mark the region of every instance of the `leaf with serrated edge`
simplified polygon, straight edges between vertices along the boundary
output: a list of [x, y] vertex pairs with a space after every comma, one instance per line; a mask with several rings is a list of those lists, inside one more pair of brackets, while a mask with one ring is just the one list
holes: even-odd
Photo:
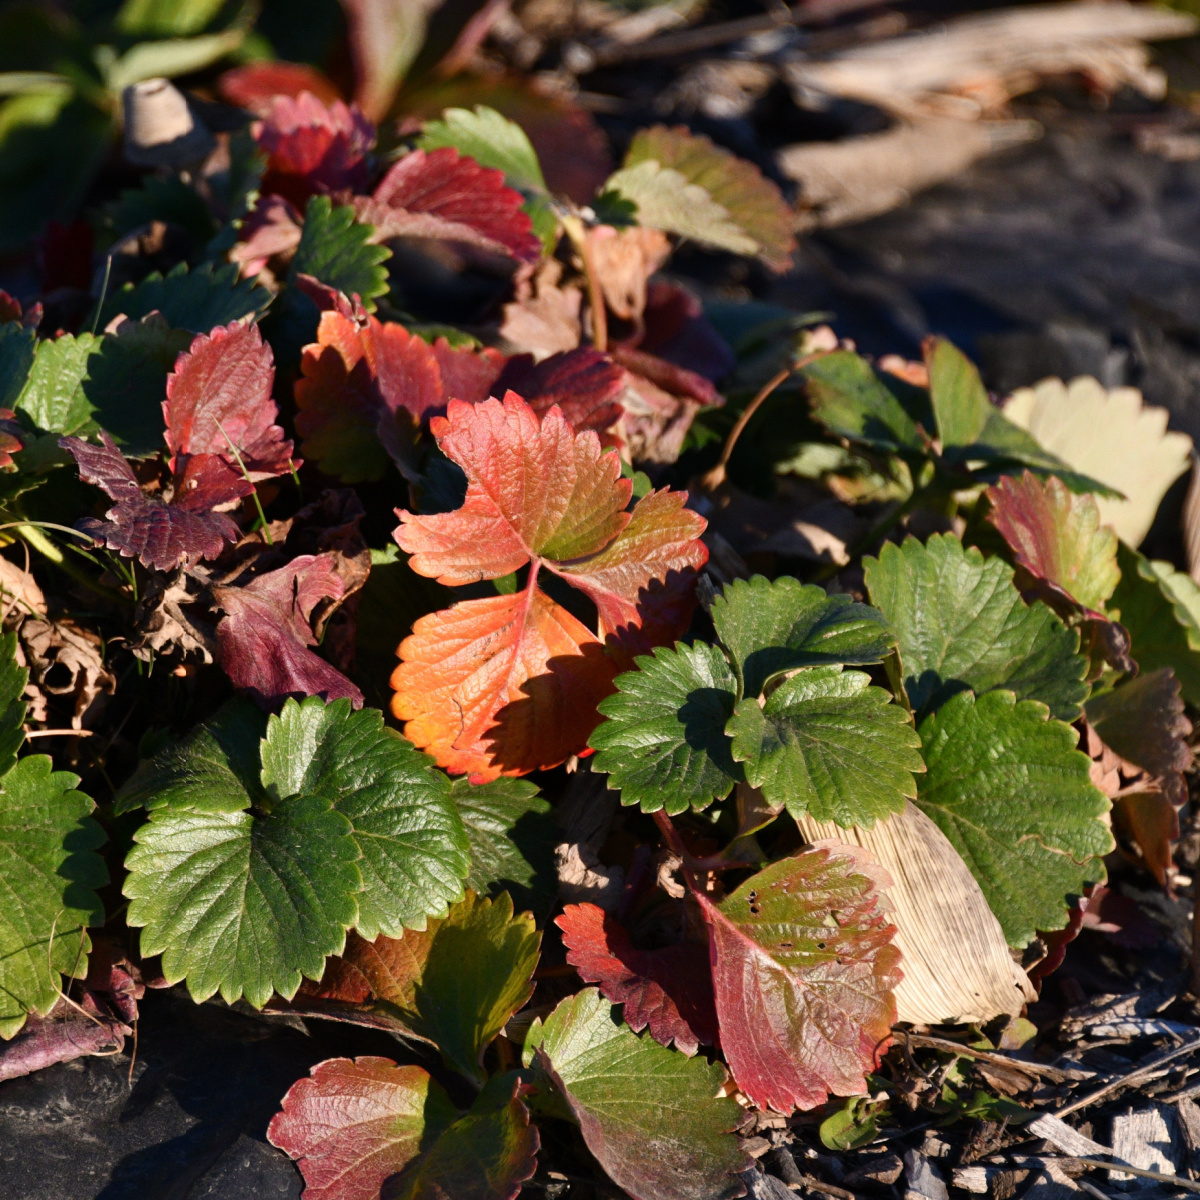
[[0, 635], [0, 777], [6, 775], [16, 763], [18, 754], [25, 743], [25, 733], [23, 728], [27, 707], [23, 697], [28, 680], [28, 670], [18, 665], [16, 660], [17, 636], [14, 631]]
[[763, 706], [751, 695], [739, 702], [727, 726], [734, 759], [743, 763], [747, 782], [760, 789], [770, 805], [785, 804], [794, 817], [810, 812], [817, 820], [833, 820], [842, 827], [858, 825], [868, 829], [878, 819], [903, 809], [905, 800], [917, 796], [913, 775], [924, 770], [918, 747], [921, 743], [905, 709], [893, 703], [885, 689], [869, 686], [869, 675], [832, 666], [802, 669], [769, 694]]
[[691, 184], [700, 186], [719, 204], [724, 207], [733, 221], [757, 243], [756, 253], [775, 272], [785, 271], [791, 264], [796, 246], [793, 214], [776, 185], [764, 177], [756, 166], [682, 126], [671, 128], [660, 125], [638, 131], [630, 144], [624, 164], [627, 168], [649, 160], [679, 173]]
[[737, 1175], [748, 1163], [731, 1132], [740, 1122], [740, 1110], [732, 1099], [717, 1095], [728, 1078], [723, 1067], [670, 1050], [616, 1022], [611, 1005], [592, 987], [562, 1001], [544, 1022], [536, 1021], [525, 1038], [524, 1059], [527, 1066], [536, 1061], [551, 1078], [581, 1128], [585, 1142], [610, 1177], [635, 1200], [730, 1200], [744, 1193]]
[[719, 648], [699, 643], [660, 649], [637, 660], [638, 670], [617, 676], [617, 692], [600, 703], [600, 712], [607, 718], [592, 734], [588, 744], [597, 751], [592, 769], [610, 775], [609, 786], [621, 792], [622, 804], [638, 804], [647, 812], [664, 809], [673, 816], [690, 808], [703, 809], [715, 800], [723, 799], [743, 776], [741, 766], [734, 762], [725, 728], [735, 709], [737, 680]]
[[331, 961], [319, 989], [309, 994], [336, 1000], [360, 994], [364, 985], [372, 997], [385, 1002], [407, 1029], [437, 1046], [448, 1064], [481, 1087], [487, 1076], [481, 1065], [483, 1054], [511, 1016], [528, 1002], [533, 990], [532, 975], [537, 964], [541, 938], [529, 913], [514, 914], [511, 898], [504, 892], [494, 901], [469, 893], [442, 918], [430, 918], [424, 931], [406, 931], [401, 938], [379, 937], [372, 942], [352, 933], [341, 956]]
[[101, 339], [91, 334], [83, 333], [77, 336], [62, 334], [57, 339], [40, 341], [25, 387], [10, 407], [42, 431], [66, 434], [73, 434], [91, 428], [94, 406], [89, 402], [83, 385], [88, 373], [88, 360], [100, 347]]
[[153, 272], [136, 285], [128, 285], [110, 294], [96, 323], [96, 328], [106, 328], [114, 316], [121, 314], [136, 320], [158, 311], [172, 328], [187, 330], [195, 334], [206, 333], [213, 328], [262, 312], [271, 301], [271, 294], [251, 280], [239, 281], [237, 265], [232, 263], [217, 267], [205, 262], [191, 271], [182, 262], [165, 276]]
[[885, 544], [878, 559], [864, 559], [866, 581], [872, 603], [884, 613], [897, 635], [905, 687], [914, 710], [919, 713], [940, 706], [954, 692], [969, 688], [981, 694], [996, 688], [1012, 689], [1020, 699], [1036, 699], [1048, 704], [1053, 715], [1064, 720], [1075, 720], [1089, 689], [1084, 679], [1088, 661], [1077, 653], [1080, 638], [1040, 602], [1026, 607], [1013, 583], [1013, 569], [997, 557], [986, 560], [976, 548], [965, 548], [953, 535], [933, 535], [925, 546], [911, 536], [901, 546]]
[[[108, 883], [108, 872], [97, 849], [107, 838], [91, 814], [95, 806], [89, 797], [75, 789], [79, 777], [66, 772], [53, 772], [49, 756], [30, 755], [6, 771], [0, 782], [0, 963], [0, 1038], [10, 1038], [18, 1032], [30, 1013], [48, 1014], [60, 997], [61, 975], [84, 974], [89, 944], [85, 928], [104, 923], [104, 909], [95, 890]], [[7, 634], [5, 661], [11, 663], [14, 634]], [[6, 684], [12, 672], [5, 670]]]
[[1167, 409], [1144, 405], [1140, 391], [1130, 387], [1107, 389], [1092, 377], [1079, 377], [1066, 383], [1054, 377], [1015, 392], [1004, 404], [1003, 414], [1075, 470], [1106, 483], [1118, 495], [1098, 498], [1101, 522], [1112, 527], [1123, 541], [1135, 547], [1144, 539], [1166, 490], [1190, 466], [1191, 439], [1185, 434], [1168, 430]]
[[786, 575], [772, 582], [757, 574], [748, 580], [736, 580], [725, 587], [712, 604], [711, 615], [719, 639], [729, 651], [745, 697], [758, 697], [766, 683], [778, 673], [802, 667], [837, 664], [866, 665], [880, 662], [896, 641], [881, 612], [842, 594], [827, 595], [821, 587], [802, 584]]
[[637, 1033], [648, 1027], [651, 1035], [660, 1045], [675, 1047], [689, 1056], [696, 1054], [700, 1041], [710, 1045], [718, 1040], [718, 1027], [713, 1001], [707, 948], [702, 943], [686, 942], [646, 951], [635, 947], [619, 921], [594, 904], [567, 905], [555, 922], [561, 929], [568, 960], [585, 982], [598, 984], [605, 997], [614, 1004], [621, 1004], [623, 1020]]
[[548, 802], [541, 797], [534, 783], [509, 778], [476, 785], [461, 777], [452, 781], [452, 798], [462, 818], [470, 847], [471, 867], [465, 884], [481, 895], [495, 896], [507, 890], [518, 910], [530, 908], [538, 918], [546, 917], [558, 893], [553, 849], [560, 839]]
[[1109, 803], [1089, 779], [1090, 759], [1076, 748], [1077, 736], [1071, 727], [1048, 717], [1045, 705], [1027, 700], [1016, 702], [1011, 691], [998, 690], [977, 698], [967, 691], [953, 697], [919, 725], [927, 771], [918, 781], [918, 805], [936, 822], [970, 867], [1012, 946], [1025, 947], [1038, 932], [1064, 928], [1068, 919], [1068, 896], [1084, 894], [1085, 885], [1105, 879], [1102, 856], [1112, 850], [1113, 840], [1103, 819]]
[[289, 269], [289, 281], [293, 282], [301, 274], [311, 276], [348, 296], [356, 296], [368, 312], [374, 312], [376, 299], [388, 291], [387, 270], [382, 264], [392, 255], [389, 248], [370, 243], [374, 233], [373, 226], [356, 221], [354, 207], [334, 206], [328, 196], [315, 196], [308, 202], [302, 234]]
[[1093, 496], [1072, 494], [1058, 479], [1051, 477], [1043, 483], [1027, 470], [1021, 478], [1007, 477], [985, 493], [992, 507], [988, 517], [1011, 548], [1017, 563], [1073, 604], [1099, 616], [1121, 577], [1117, 561], [1117, 536], [1110, 527], [1101, 526], [1099, 509]]
[[391, 1200], [515, 1200], [523, 1182], [534, 1174], [540, 1139], [520, 1098], [521, 1085], [515, 1073], [497, 1077], [484, 1088], [468, 1112], [460, 1115], [440, 1085], [418, 1066], [399, 1066], [386, 1058], [328, 1059], [290, 1089], [268, 1129], [268, 1140], [297, 1160], [305, 1181], [304, 1200], [379, 1200], [381, 1193]]
[[865, 359], [851, 351], [841, 350], [822, 356], [805, 367], [802, 373], [814, 417], [834, 434], [885, 451], [903, 450], [922, 453], [925, 443], [913, 414], [906, 409], [896, 391], [897, 384], [885, 374], [877, 373]]

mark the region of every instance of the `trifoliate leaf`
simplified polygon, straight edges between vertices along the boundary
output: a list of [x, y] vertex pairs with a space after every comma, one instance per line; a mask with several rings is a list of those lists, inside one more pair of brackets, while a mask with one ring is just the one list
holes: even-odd
[[709, 932], [714, 989], [723, 1051], [739, 1086], [758, 1106], [787, 1114], [795, 1107], [810, 1109], [824, 1103], [829, 1095], [855, 1095], [867, 1092], [866, 1074], [874, 1069], [887, 1047], [896, 1012], [893, 990], [900, 978], [900, 952], [891, 944], [897, 930], [887, 921], [878, 869], [861, 850], [840, 845], [813, 848], [775, 863], [744, 882], [718, 906], [693, 889]]
[[158, 310], [171, 328], [188, 330], [195, 334], [206, 333], [212, 329], [264, 311], [272, 296], [252, 280], [239, 280], [237, 264], [228, 264], [214, 268], [212, 264], [205, 263], [191, 271], [182, 262], [165, 276], [153, 272], [136, 285], [130, 284], [110, 294], [104, 304], [96, 328], [105, 328], [115, 315], [122, 314], [136, 320]]
[[924, 424], [927, 433], [932, 435], [932, 414], [922, 412], [908, 400], [915, 389], [907, 388], [896, 377], [875, 370], [865, 359], [851, 351], [839, 350], [822, 356], [804, 368], [802, 372], [814, 417], [834, 434], [882, 451], [906, 451], [923, 454], [926, 441], [918, 427], [918, 422]]
[[482, 1087], [488, 1075], [482, 1068], [482, 1055], [512, 1015], [526, 1004], [533, 992], [532, 975], [537, 964], [541, 938], [529, 913], [514, 915], [512, 899], [504, 892], [494, 901], [469, 893], [442, 918], [430, 918], [425, 931], [406, 931], [401, 938], [379, 937], [372, 942], [352, 933], [342, 955], [330, 963], [315, 996], [336, 1000], [364, 1000], [363, 992], [380, 1002], [413, 1034], [436, 1045], [449, 1065]]
[[773, 581], [756, 575], [749, 580], [734, 580], [712, 603], [711, 615], [718, 637], [729, 651], [742, 684], [741, 695], [756, 698], [769, 680], [780, 672], [824, 664], [866, 665], [880, 662], [896, 640], [881, 612], [844, 595], [827, 595], [823, 589], [785, 576]]
[[560, 838], [551, 815], [550, 805], [541, 797], [535, 784], [507, 778], [476, 786], [461, 776], [453, 781], [451, 795], [464, 824], [470, 848], [471, 867], [465, 884], [479, 894], [496, 898], [500, 892], [509, 892], [517, 910], [531, 909], [538, 918], [546, 917], [558, 893], [553, 850]]
[[878, 559], [863, 560], [871, 602], [883, 612], [897, 635], [905, 687], [915, 712], [935, 709], [954, 693], [969, 688], [980, 694], [996, 688], [1012, 689], [1019, 699], [1036, 699], [1048, 704], [1053, 715], [1066, 721], [1075, 719], [1088, 692], [1086, 659], [1078, 653], [1079, 633], [1069, 629], [1041, 602], [1026, 607], [1013, 583], [1013, 569], [997, 557], [986, 560], [976, 548], [965, 548], [953, 535], [933, 535], [925, 546], [910, 536], [903, 545], [885, 544]]
[[1109, 803], [1089, 779], [1090, 759], [1076, 748], [1077, 736], [1071, 727], [1048, 717], [1045, 705], [1026, 700], [1015, 701], [1011, 691], [993, 691], [978, 698], [967, 692], [954, 696], [919, 726], [928, 772], [918, 780], [918, 805], [936, 822], [971, 869], [1012, 946], [1025, 947], [1039, 931], [1062, 929], [1068, 922], [1070, 896], [1083, 895], [1085, 886], [1105, 878], [1102, 856], [1112, 849], [1113, 839], [1103, 819]]
[[0, 635], [0, 777], [6, 775], [16, 763], [18, 754], [26, 740], [23, 726], [27, 707], [23, 697], [28, 680], [28, 671], [16, 662], [17, 636], [15, 631]]
[[356, 296], [368, 312], [374, 312], [376, 299], [388, 291], [387, 269], [381, 265], [392, 255], [388, 247], [371, 244], [372, 226], [356, 222], [354, 209], [348, 206], [334, 206], [329, 196], [314, 196], [308, 202], [302, 234], [289, 269], [289, 282], [301, 275], [308, 275], [348, 296]]
[[448, 108], [439, 120], [426, 123], [417, 145], [428, 152], [443, 147], [452, 147], [481, 166], [502, 171], [506, 185], [525, 196], [524, 210], [532, 221], [534, 231], [542, 241], [547, 253], [553, 252], [558, 230], [558, 223], [535, 150], [520, 125], [488, 107], [478, 104], [473, 111], [461, 108]]
[[635, 133], [624, 162], [626, 169], [648, 160], [679, 173], [691, 185], [698, 185], [718, 204], [723, 207], [740, 230], [756, 242], [756, 254], [774, 271], [785, 271], [791, 264], [796, 245], [793, 214], [776, 185], [764, 177], [756, 166], [682, 126], [671, 128], [660, 125]]
[[[59, 998], [61, 975], [84, 975], [88, 948], [87, 926], [103, 924], [104, 910], [95, 890], [108, 882], [107, 869], [96, 850], [107, 838], [91, 814], [95, 804], [75, 787], [79, 778], [67, 772], [53, 772], [49, 756], [31, 754], [0, 777], [0, 973], [0, 1038], [9, 1039], [21, 1028], [30, 1013], [47, 1014]], [[0, 647], [5, 664], [0, 682], [0, 702], [8, 701], [3, 720], [6, 727], [14, 709], [12, 650], [16, 635], [9, 633]]]
[[520, 1095], [520, 1082], [515, 1073], [495, 1078], [485, 1087], [467, 1113], [460, 1114], [442, 1087], [420, 1066], [399, 1066], [385, 1057], [325, 1060], [289, 1090], [267, 1130], [268, 1139], [298, 1162], [305, 1181], [304, 1200], [379, 1200], [385, 1181], [388, 1200], [515, 1200], [523, 1182], [535, 1173], [539, 1140]]
[[1132, 655], [1143, 672], [1170, 667], [1178, 679], [1185, 699], [1193, 705], [1200, 705], [1200, 591], [1189, 577], [1167, 563], [1149, 561], [1122, 542], [1117, 550], [1121, 578], [1112, 596], [1110, 610], [1129, 632]]
[[762, 707], [753, 695], [740, 700], [728, 725], [734, 759], [743, 763], [747, 782], [760, 789], [770, 806], [784, 804], [795, 818], [809, 812], [817, 820], [832, 820], [842, 827], [871, 827], [876, 820], [903, 809], [905, 800], [917, 796], [912, 774], [923, 770], [916, 730], [909, 723], [908, 715], [883, 688], [871, 687], [868, 675], [836, 666], [801, 670], [770, 693]]
[[1058, 479], [1051, 477], [1043, 483], [1028, 471], [1020, 479], [1008, 477], [986, 491], [992, 508], [988, 518], [1009, 544], [1017, 563], [1071, 604], [1100, 616], [1121, 575], [1117, 562], [1117, 536], [1109, 526], [1101, 526], [1099, 509], [1093, 496], [1072, 494]]
[[355, 712], [346, 698], [327, 704], [315, 696], [300, 703], [289, 699], [279, 716], [270, 719], [262, 748], [262, 786], [278, 800], [320, 795], [351, 822], [352, 836], [362, 854], [358, 864], [363, 880], [356, 928], [369, 940], [381, 932], [397, 938], [405, 928], [422, 929], [429, 914], [441, 915], [462, 893], [462, 881], [469, 867], [469, 851], [461, 820], [449, 797], [449, 782], [399, 734], [384, 727], [382, 713], [372, 708]]
[[592, 987], [562, 1001], [544, 1022], [535, 1022], [527, 1034], [523, 1055], [527, 1067], [536, 1061], [553, 1080], [582, 1131], [585, 1142], [611, 1178], [635, 1200], [728, 1200], [743, 1193], [736, 1173], [744, 1169], [747, 1161], [731, 1132], [740, 1122], [740, 1111], [732, 1099], [718, 1095], [728, 1077], [723, 1067], [663, 1047], [648, 1036], [639, 1036], [617, 1021], [609, 1003]]
[[607, 719], [593, 733], [588, 744], [597, 752], [592, 769], [609, 774], [609, 786], [621, 792], [622, 804], [638, 804], [649, 813], [664, 808], [671, 816], [692, 808], [703, 809], [715, 800], [724, 798], [743, 776], [740, 766], [734, 762], [725, 728], [735, 709], [737, 680], [723, 654], [715, 647], [700, 643], [660, 649], [637, 660], [638, 670], [616, 677], [617, 693], [601, 702], [599, 710]]
[[1116, 494], [1098, 498], [1101, 522], [1114, 528], [1121, 540], [1135, 547], [1144, 539], [1166, 490], [1190, 465], [1191, 440], [1186, 434], [1167, 431], [1168, 410], [1144, 405], [1141, 393], [1133, 388], [1107, 389], [1092, 377], [1079, 377], [1065, 384], [1060, 379], [1046, 379], [1034, 387], [1018, 389], [1006, 402], [1002, 411], [1009, 420], [1027, 431], [1048, 451], [1060, 457], [1074, 469], [1103, 482]]

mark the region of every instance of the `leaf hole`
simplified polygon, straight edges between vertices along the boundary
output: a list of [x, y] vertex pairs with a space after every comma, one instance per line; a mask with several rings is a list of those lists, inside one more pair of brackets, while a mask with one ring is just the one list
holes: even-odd
[[753, 889], [748, 893], [748, 902], [751, 913], [757, 915], [761, 913], [761, 907], [758, 901], [757, 891]]

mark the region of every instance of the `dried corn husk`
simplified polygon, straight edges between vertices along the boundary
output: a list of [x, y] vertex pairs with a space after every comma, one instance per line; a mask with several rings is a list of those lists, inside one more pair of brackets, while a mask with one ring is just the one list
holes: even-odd
[[908, 802], [904, 811], [866, 830], [856, 827], [849, 829], [804, 817], [797, 820], [804, 837], [813, 842], [830, 839], [865, 847], [894, 880], [887, 892], [898, 933], [895, 941], [902, 954], [903, 981], [896, 990], [899, 1020], [918, 1024], [981, 1023], [1003, 1014], [1014, 1015], [1036, 994], [1024, 973], [1012, 960], [999, 923], [965, 863], [939, 828], [916, 806]]

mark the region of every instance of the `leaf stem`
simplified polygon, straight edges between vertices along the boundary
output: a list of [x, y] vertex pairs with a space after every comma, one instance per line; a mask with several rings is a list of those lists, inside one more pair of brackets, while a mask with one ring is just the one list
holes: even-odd
[[[250, 478], [249, 473], [236, 446], [224, 429], [219, 419], [216, 424], [225, 439], [245, 481], [252, 487], [252, 495], [259, 519], [266, 545], [273, 546], [273, 540], [256, 487]], [[293, 475], [295, 475], [295, 469], [293, 464]]]
[[582, 220], [576, 214], [567, 214], [562, 217], [563, 228], [582, 261], [587, 287], [592, 323], [592, 339], [594, 347], [602, 352], [607, 350], [608, 341], [607, 318], [603, 292], [593, 259]]

